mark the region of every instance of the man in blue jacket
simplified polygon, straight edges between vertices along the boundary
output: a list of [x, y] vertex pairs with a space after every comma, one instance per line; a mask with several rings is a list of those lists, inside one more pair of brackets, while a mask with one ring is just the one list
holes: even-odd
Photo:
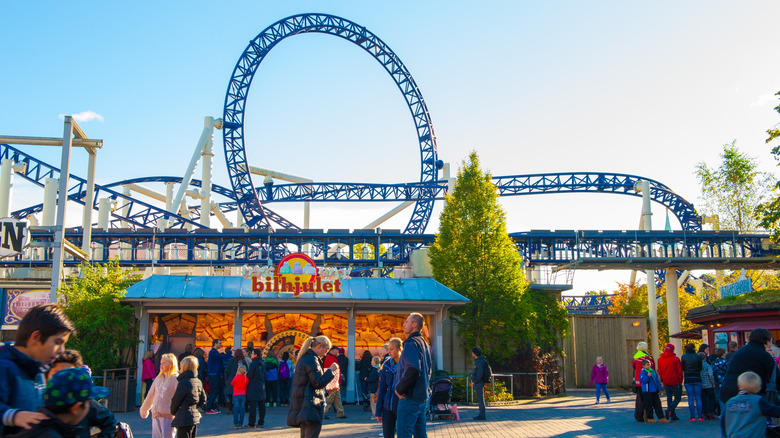
[[207, 403], [205, 410], [205, 414], [218, 414], [219, 395], [221, 391], [224, 380], [223, 361], [223, 354], [219, 352], [222, 346], [219, 339], [212, 340], [212, 347], [208, 354], [207, 369], [207, 376], [210, 386]]
[[429, 385], [432, 362], [429, 346], [421, 334], [424, 319], [420, 313], [411, 313], [403, 324], [404, 332], [408, 336], [403, 345], [403, 349], [397, 367], [395, 392], [399, 398], [396, 430], [398, 438], [427, 438], [426, 429], [426, 406], [429, 394]]

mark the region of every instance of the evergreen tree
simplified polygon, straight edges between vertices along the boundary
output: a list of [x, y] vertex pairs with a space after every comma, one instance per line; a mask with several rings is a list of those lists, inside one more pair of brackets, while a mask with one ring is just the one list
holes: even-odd
[[529, 345], [532, 332], [535, 345], [545, 344], [544, 349], [555, 349], [559, 334], [566, 329], [566, 312], [562, 305], [553, 298], [530, 293], [524, 275], [522, 259], [506, 230], [505, 214], [498, 202], [498, 195], [490, 174], [482, 172], [476, 152], [472, 152], [459, 170], [456, 184], [446, 196], [446, 204], [440, 217], [440, 228], [429, 253], [435, 279], [471, 300], [470, 304], [453, 309], [450, 314], [455, 320], [466, 347], [479, 346], [494, 360], [507, 359], [516, 354], [518, 347]]

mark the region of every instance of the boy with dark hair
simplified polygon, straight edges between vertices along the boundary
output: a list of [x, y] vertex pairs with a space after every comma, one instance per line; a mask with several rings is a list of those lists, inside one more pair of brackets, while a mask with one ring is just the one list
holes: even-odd
[[46, 417], [33, 427], [11, 436], [14, 438], [25, 438], [29, 437], [50, 438], [74, 438], [80, 436], [84, 429], [78, 426], [90, 410], [90, 400], [108, 396], [110, 392], [108, 388], [95, 386], [88, 372], [82, 368], [70, 368], [58, 372], [52, 376], [46, 386], [44, 396], [44, 406], [39, 412]]
[[[89, 401], [89, 410], [87, 414], [80, 424], [81, 430], [80, 438], [87, 438], [92, 437], [99, 438], [113, 438], [117, 430], [117, 422], [113, 413], [95, 399]], [[47, 377], [50, 381], [56, 373], [63, 370], [74, 368], [84, 368], [83, 359], [79, 352], [75, 350], [66, 349], [58, 358], [53, 361], [50, 368], [47, 373]]]
[[37, 410], [43, 405], [43, 391], [45, 387], [45, 380], [40, 368], [56, 359], [64, 350], [64, 345], [75, 330], [73, 324], [58, 305], [46, 304], [31, 308], [20, 322], [17, 332], [15, 344], [9, 342], [0, 346], [0, 419], [2, 423], [2, 436], [30, 428], [49, 417]]

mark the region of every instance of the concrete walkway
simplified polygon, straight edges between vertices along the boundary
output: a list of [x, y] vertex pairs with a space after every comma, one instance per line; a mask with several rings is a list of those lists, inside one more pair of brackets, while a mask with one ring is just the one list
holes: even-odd
[[[460, 406], [461, 421], [436, 421], [428, 423], [428, 436], [432, 438], [469, 437], [654, 437], [716, 438], [720, 436], [718, 422], [713, 420], [693, 423], [688, 421], [687, 398], [683, 400], [677, 411], [682, 420], [668, 424], [656, 424], [636, 423], [633, 418], [634, 394], [629, 392], [612, 391], [612, 403], [595, 405], [595, 392], [591, 390], [569, 390], [568, 396], [539, 400], [525, 400], [516, 405], [487, 408], [488, 421], [476, 422], [471, 420], [476, 414], [476, 407]], [[232, 415], [204, 415], [198, 428], [198, 437], [227, 437], [231, 438], [268, 437], [294, 438], [299, 436], [299, 431], [286, 426], [287, 407], [267, 408], [265, 428], [232, 430]], [[321, 437], [381, 437], [381, 426], [376, 422], [369, 421], [369, 414], [357, 406], [346, 406], [347, 420], [337, 420], [331, 410], [330, 420], [326, 420], [322, 432]], [[130, 424], [136, 438], [151, 438], [151, 419], [142, 420], [136, 411], [117, 415], [119, 420]]]

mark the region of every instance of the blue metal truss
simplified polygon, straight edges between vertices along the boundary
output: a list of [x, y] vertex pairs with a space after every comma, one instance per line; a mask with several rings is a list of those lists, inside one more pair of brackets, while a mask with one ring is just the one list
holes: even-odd
[[[182, 227], [185, 223], [197, 228], [203, 228], [200, 224], [189, 219], [171, 213], [166, 210], [138, 200], [101, 185], [95, 184], [94, 198], [92, 208], [98, 208], [98, 199], [107, 197], [118, 202], [117, 209], [113, 214], [116, 218], [121, 219], [132, 226], [143, 227], [147, 224], [156, 224], [158, 219], [165, 217], [169, 218], [173, 227]], [[15, 162], [26, 163], [26, 171], [18, 175], [38, 186], [43, 187], [46, 178], [58, 178], [60, 174], [59, 169], [20, 151], [6, 144], [0, 144], [0, 159], [10, 159]], [[87, 181], [81, 178], [71, 174], [69, 179], [75, 183], [68, 190], [68, 199], [83, 205], [86, 194]], [[25, 212], [29, 213], [26, 208], [21, 214]]]
[[[518, 175], [493, 177], [493, 182], [497, 187], [500, 197], [557, 193], [608, 193], [642, 197], [633, 188], [636, 182], [645, 180], [650, 183], [651, 199], [671, 210], [685, 230], [702, 230], [701, 219], [697, 214], [692, 204], [661, 183], [651, 179], [633, 175], [598, 172], [578, 172]], [[420, 201], [431, 195], [436, 199], [442, 199], [448, 188], [445, 181], [432, 184], [415, 183], [401, 184], [322, 183], [284, 184], [269, 186], [256, 191], [261, 202], [290, 202], [313, 201], [318, 202], [339, 201]]]
[[612, 295], [588, 295], [586, 296], [562, 296], [562, 302], [570, 314], [594, 314], [598, 313], [603, 314], [608, 314]]
[[[269, 220], [252, 182], [244, 144], [244, 110], [251, 83], [257, 69], [270, 50], [287, 37], [308, 33], [322, 33], [339, 37], [359, 46], [377, 60], [393, 79], [402, 93], [414, 120], [420, 147], [421, 163], [420, 183], [433, 185], [437, 178], [437, 169], [443, 164], [437, 160], [436, 140], [429, 112], [416, 83], [397, 55], [378, 37], [364, 27], [348, 20], [336, 16], [324, 14], [300, 14], [280, 20], [266, 28], [251, 41], [236, 64], [226, 92], [223, 118], [224, 122], [223, 133], [226, 160], [231, 182], [240, 209], [249, 227], [254, 228], [269, 224]], [[405, 230], [408, 234], [422, 234], [429, 221], [433, 208], [435, 193], [432, 188], [421, 187], [422, 195], [417, 199], [412, 216]]]
[[[216, 230], [197, 229], [190, 233], [183, 229], [160, 232], [152, 228], [92, 230], [93, 261], [105, 263], [122, 251], [121, 264], [136, 266], [167, 265], [206, 265], [218, 267], [252, 264], [276, 263], [288, 253], [305, 252], [320, 262], [333, 266], [350, 266], [382, 269], [385, 275], [391, 267], [408, 264], [411, 251], [421, 246], [433, 244], [434, 234], [410, 234], [395, 230], [382, 230], [380, 234], [372, 230], [279, 230], [271, 233], [266, 229], [239, 230], [231, 229]], [[684, 231], [537, 231], [509, 233], [527, 266], [541, 265], [556, 266], [560, 269], [655, 269], [662, 266], [683, 269], [738, 269], [742, 267], [757, 269], [777, 269], [778, 250], [762, 245], [770, 237], [766, 234], [734, 234], [711, 231], [688, 232]], [[0, 260], [0, 266], [47, 266], [52, 262], [50, 250], [41, 259], [22, 256]], [[31, 241], [44, 243], [53, 242], [53, 231], [49, 229], [31, 228]], [[358, 245], [384, 247], [385, 251], [371, 251], [372, 257], [357, 252]], [[82, 233], [66, 231], [67, 239], [81, 248]], [[126, 243], [128, 250], [120, 249], [119, 242]], [[68, 263], [77, 264], [77, 260], [69, 259]]]
[[663, 205], [673, 212], [684, 230], [702, 230], [701, 220], [692, 204], [661, 183], [651, 179], [633, 175], [597, 172], [576, 172], [568, 173], [535, 174], [494, 177], [494, 183], [499, 189], [499, 195], [504, 196], [549, 193], [580, 193], [584, 192], [603, 193], [614, 193], [641, 197], [641, 194], [633, 190], [634, 184], [639, 181], [648, 181], [650, 185], [651, 199]]

